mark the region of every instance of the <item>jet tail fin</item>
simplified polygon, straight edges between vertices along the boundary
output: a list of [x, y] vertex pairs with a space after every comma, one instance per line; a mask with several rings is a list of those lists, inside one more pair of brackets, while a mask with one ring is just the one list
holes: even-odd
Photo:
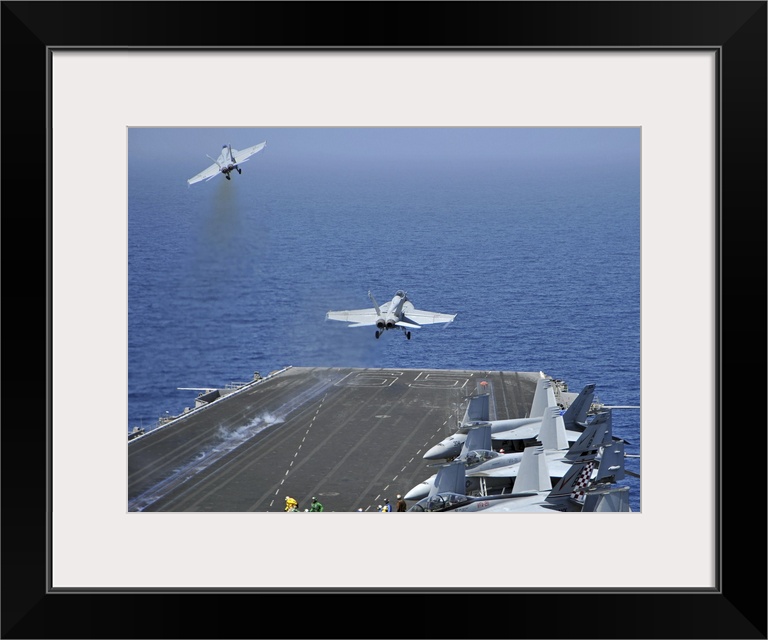
[[465, 473], [465, 466], [463, 461], [455, 460], [441, 467], [438, 471], [435, 478], [434, 484], [430, 492], [430, 496], [440, 493], [450, 492], [451, 493], [464, 494], [466, 478]]
[[491, 425], [489, 424], [479, 426], [470, 428], [463, 444], [461, 452], [458, 458], [464, 460], [468, 452], [475, 450], [492, 450]]
[[598, 471], [595, 481], [597, 483], [614, 483], [625, 478], [625, 474], [624, 462], [625, 460], [625, 451], [624, 442], [620, 441], [615, 441], [605, 446], [600, 456]]
[[584, 423], [587, 417], [588, 412], [591, 406], [594, 395], [596, 385], [592, 383], [585, 386], [576, 398], [572, 402], [564, 414], [563, 417], [566, 429], [572, 429], [576, 423]]
[[368, 294], [374, 306], [376, 312], [379, 317], [381, 314], [379, 306], [376, 301], [371, 291], [369, 290]]
[[600, 447], [609, 445], [612, 441], [612, 415], [610, 411], [598, 413], [586, 426], [584, 430], [576, 441], [571, 446], [565, 456], [565, 459], [574, 460], [585, 455], [596, 455]]
[[518, 474], [513, 487], [514, 493], [536, 492], [549, 491], [552, 487], [543, 446], [534, 446], [525, 448], [520, 464]]
[[539, 432], [538, 439], [546, 450], [569, 450], [569, 445], [563, 419], [557, 406], [553, 406], [546, 409], [543, 416]]
[[532, 402], [530, 411], [527, 417], [542, 417], [547, 407], [557, 404], [551, 379], [543, 376], [538, 379]]
[[592, 473], [596, 465], [595, 456], [588, 457], [584, 457], [573, 463], [571, 467], [552, 489], [546, 499], [549, 502], [562, 500], [564, 498], [569, 498], [582, 504], [586, 488], [590, 483]]
[[461, 423], [463, 425], [473, 422], [486, 422], [490, 420], [489, 394], [485, 394], [471, 397], [465, 411], [465, 413]]

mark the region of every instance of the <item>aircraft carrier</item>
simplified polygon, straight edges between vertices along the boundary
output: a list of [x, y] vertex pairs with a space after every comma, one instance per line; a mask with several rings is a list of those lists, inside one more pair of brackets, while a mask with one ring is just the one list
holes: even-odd
[[[288, 367], [230, 389], [212, 390], [199, 394], [194, 407], [146, 432], [132, 435], [128, 441], [128, 511], [199, 512], [284, 512], [286, 495], [296, 498], [302, 512], [316, 496], [327, 511], [375, 511], [386, 497], [394, 506], [395, 498], [435, 473], [434, 462], [422, 459], [425, 451], [457, 429], [471, 395], [489, 394], [490, 420], [526, 417], [540, 372], [459, 370], [335, 368]], [[565, 382], [557, 380], [554, 386], [559, 403], [566, 408], [576, 394], [569, 393]]]

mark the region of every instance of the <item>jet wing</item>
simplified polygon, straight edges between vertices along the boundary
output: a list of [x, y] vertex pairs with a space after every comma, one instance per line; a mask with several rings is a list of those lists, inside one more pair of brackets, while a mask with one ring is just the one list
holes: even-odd
[[353, 323], [348, 326], [352, 327], [359, 326], [366, 326], [375, 325], [379, 317], [374, 308], [368, 309], [349, 310], [337, 311], [329, 311], [326, 315], [326, 319], [342, 321]]
[[211, 179], [220, 173], [219, 165], [215, 163], [210, 166], [193, 177], [187, 180], [188, 184], [193, 184], [201, 181], [206, 180], [206, 181]]
[[452, 322], [457, 314], [447, 314], [415, 309], [410, 302], [406, 302], [403, 306], [403, 321], [414, 323], [419, 325], [439, 323], [445, 323]]
[[[486, 477], [509, 478], [516, 478], [520, 468], [520, 463], [495, 468], [491, 468], [484, 470], [467, 470], [466, 477]], [[551, 456], [547, 453], [547, 470], [550, 478], [562, 478], [568, 471], [572, 465], [562, 461], [562, 452], [553, 453]]]
[[[541, 427], [541, 423], [534, 423], [512, 429], [492, 433], [492, 440], [498, 440], [502, 441], [509, 440], [522, 440], [532, 438], [537, 438]], [[569, 443], [573, 443], [577, 441], [581, 433], [570, 430], [566, 430], [566, 437]]]
[[232, 150], [235, 162], [238, 164], [242, 163], [248, 160], [251, 156], [260, 151], [265, 147], [266, 141], [259, 144], [240, 150]]
[[467, 470], [466, 476], [469, 477], [486, 477], [509, 478], [515, 478], [518, 474], [519, 468], [519, 464], [482, 471]]
[[521, 440], [535, 438], [538, 436], [541, 428], [541, 422], [536, 422], [536, 423], [525, 425], [509, 430], [492, 433], [492, 440]]

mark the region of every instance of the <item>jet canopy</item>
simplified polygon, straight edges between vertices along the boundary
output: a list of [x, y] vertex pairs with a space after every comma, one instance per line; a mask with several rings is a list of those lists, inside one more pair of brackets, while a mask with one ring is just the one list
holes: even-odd
[[501, 456], [502, 454], [492, 450], [472, 450], [466, 454], [464, 461], [466, 469], [476, 466], [494, 458]]
[[465, 495], [448, 492], [443, 492], [423, 499], [408, 509], [408, 511], [419, 512], [428, 512], [443, 511], [451, 507], [458, 506], [473, 500]]

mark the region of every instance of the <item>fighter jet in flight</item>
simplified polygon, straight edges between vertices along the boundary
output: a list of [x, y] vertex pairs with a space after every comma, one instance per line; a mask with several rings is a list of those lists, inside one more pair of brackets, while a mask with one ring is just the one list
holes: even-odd
[[187, 181], [189, 185], [202, 181], [206, 181], [210, 180], [219, 174], [223, 174], [227, 180], [231, 180], [230, 173], [235, 170], [239, 174], [243, 173], [239, 165], [245, 162], [252, 156], [263, 149], [266, 145], [266, 141], [261, 143], [241, 150], [233, 149], [231, 144], [224, 144], [217, 160], [210, 156], [206, 156], [215, 163], [188, 180]]
[[376, 326], [375, 337], [378, 339], [384, 331], [392, 329], [399, 329], [403, 330], [407, 339], [411, 338], [411, 329], [417, 329], [426, 324], [449, 323], [453, 321], [456, 315], [419, 310], [415, 308], [403, 290], [398, 290], [391, 300], [379, 306], [369, 290], [368, 294], [373, 304], [373, 308], [337, 311], [329, 311], [326, 315], [326, 320], [335, 320], [349, 322], [349, 327]]

